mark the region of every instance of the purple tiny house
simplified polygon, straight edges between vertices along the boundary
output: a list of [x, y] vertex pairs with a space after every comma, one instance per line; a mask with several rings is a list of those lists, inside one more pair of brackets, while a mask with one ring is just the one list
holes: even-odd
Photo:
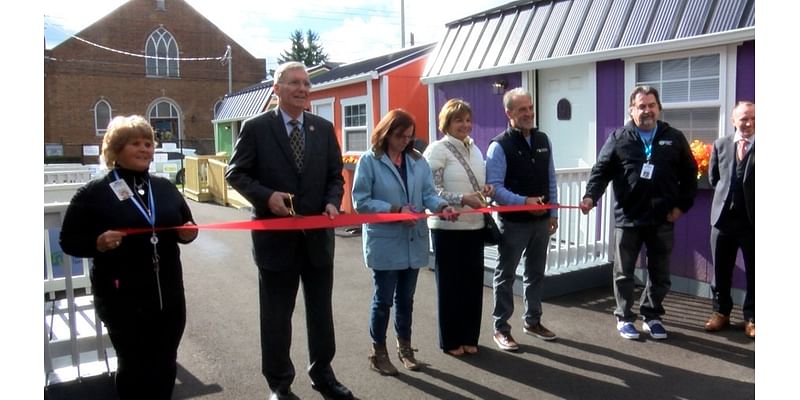
[[[755, 100], [755, 5], [745, 0], [693, 1], [680, 8], [670, 1], [650, 2], [607, 0], [549, 0], [545, 1], [512, 2], [447, 24], [445, 33], [428, 61], [423, 80], [428, 86], [431, 102], [429, 135], [432, 141], [441, 135], [436, 128], [436, 115], [447, 98], [461, 98], [471, 103], [473, 110], [473, 137], [484, 154], [491, 138], [507, 127], [502, 105], [502, 92], [519, 85], [533, 92], [538, 127], [548, 134], [552, 142], [557, 171], [585, 170], [594, 164], [596, 155], [609, 133], [626, 122], [628, 94], [635, 85], [646, 84], [659, 88], [664, 108], [661, 118], [685, 133], [689, 141], [698, 140], [707, 143], [732, 131], [730, 111], [737, 100]], [[672, 261], [673, 290], [708, 297], [713, 274], [709, 246], [711, 189], [700, 189], [693, 209], [677, 223], [675, 248]], [[733, 287], [744, 288], [743, 267], [740, 260]], [[560, 201], [565, 204], [575, 199], [575, 194], [566, 195], [560, 191]], [[606, 229], [598, 223], [593, 230]], [[559, 107], [569, 109], [569, 113], [560, 112]]]

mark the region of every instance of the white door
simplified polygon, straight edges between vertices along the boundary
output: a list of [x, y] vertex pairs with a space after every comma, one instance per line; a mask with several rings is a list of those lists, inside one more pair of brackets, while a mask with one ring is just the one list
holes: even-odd
[[[538, 127], [548, 135], [552, 143], [556, 168], [590, 167], [594, 164], [596, 152], [596, 74], [594, 63], [581, 65], [538, 70]], [[559, 103], [561, 103], [562, 113], [559, 120]]]

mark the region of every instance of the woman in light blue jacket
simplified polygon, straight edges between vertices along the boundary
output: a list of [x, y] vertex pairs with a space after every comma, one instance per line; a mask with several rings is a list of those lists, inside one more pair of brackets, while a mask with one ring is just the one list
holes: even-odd
[[[363, 250], [366, 264], [373, 272], [373, 296], [370, 314], [370, 335], [373, 343], [369, 356], [370, 368], [384, 375], [397, 375], [397, 370], [389, 360], [386, 344], [386, 335], [392, 304], [396, 305], [394, 322], [399, 358], [404, 367], [410, 370], [417, 370], [421, 365], [415, 360], [411, 343], [411, 333], [413, 302], [419, 268], [429, 265], [429, 243], [428, 228], [424, 217], [413, 221], [372, 224], [365, 224], [363, 228]], [[455, 211], [445, 200], [437, 196], [429, 165], [419, 152], [413, 148], [415, 125], [413, 117], [403, 110], [396, 109], [389, 112], [376, 126], [371, 137], [372, 148], [360, 158], [356, 166], [352, 194], [354, 207], [358, 213], [419, 213], [426, 209], [445, 213], [451, 221], [458, 217]]]

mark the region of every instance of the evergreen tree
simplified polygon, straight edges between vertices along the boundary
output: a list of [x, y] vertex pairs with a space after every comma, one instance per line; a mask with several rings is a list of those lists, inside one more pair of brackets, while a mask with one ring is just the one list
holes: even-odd
[[327, 61], [328, 57], [319, 41], [319, 35], [315, 32], [309, 29], [304, 38], [302, 31], [298, 29], [293, 32], [290, 37], [291, 43], [291, 50], [285, 50], [278, 60], [279, 64], [289, 61], [298, 61], [309, 67], [323, 63]]

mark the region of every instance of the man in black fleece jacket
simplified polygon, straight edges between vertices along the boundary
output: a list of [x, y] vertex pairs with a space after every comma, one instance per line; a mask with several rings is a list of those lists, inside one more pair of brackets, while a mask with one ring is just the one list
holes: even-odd
[[615, 231], [614, 290], [616, 305], [617, 330], [624, 339], [638, 339], [639, 333], [634, 325], [637, 315], [632, 311], [635, 282], [634, 273], [637, 259], [643, 244], [647, 249], [648, 282], [641, 298], [639, 311], [644, 320], [643, 329], [654, 339], [667, 339], [667, 332], [660, 319], [665, 313], [662, 303], [670, 288], [670, 261], [674, 238], [674, 222], [692, 207], [697, 189], [697, 168], [688, 143], [682, 132], [659, 120], [662, 107], [657, 90], [648, 86], [638, 86], [631, 92], [629, 107], [631, 121], [611, 134], [602, 148], [591, 172], [584, 197], [580, 206], [584, 214], [588, 213], [602, 196], [609, 182], [613, 181], [616, 226]]

